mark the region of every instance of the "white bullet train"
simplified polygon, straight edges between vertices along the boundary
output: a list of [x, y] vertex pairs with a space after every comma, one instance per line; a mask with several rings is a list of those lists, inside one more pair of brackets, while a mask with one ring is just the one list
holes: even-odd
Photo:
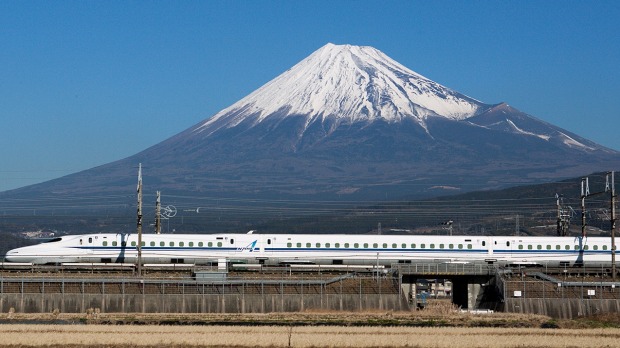
[[[536, 264], [559, 265], [592, 264], [611, 265], [611, 238], [597, 237], [582, 237], [454, 236], [387, 235], [255, 234], [251, 231], [246, 234], [143, 234], [141, 248], [143, 263], [165, 263], [210, 264], [219, 262], [275, 265], [300, 264], [363, 265], [403, 263], [421, 260], [439, 260], [447, 262], [474, 262], [478, 261], [501, 264]], [[83, 263], [136, 263], [138, 234], [100, 234], [68, 235], [39, 244], [10, 250], [5, 257], [5, 261], [36, 264]]]

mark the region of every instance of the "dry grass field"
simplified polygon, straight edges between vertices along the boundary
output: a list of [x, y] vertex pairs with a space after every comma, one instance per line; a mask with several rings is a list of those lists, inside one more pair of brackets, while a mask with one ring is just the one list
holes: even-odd
[[466, 328], [374, 327], [314, 326], [183, 326], [128, 325], [124, 326], [100, 325], [47, 325], [16, 324], [12, 325], [0, 325], [0, 347], [180, 347], [418, 347], [423, 348], [508, 347], [620, 347], [620, 329], [555, 329], [507, 328]]
[[55, 311], [51, 313], [29, 314], [14, 312], [0, 313], [0, 347], [21, 348], [25, 347], [68, 348], [94, 347], [98, 348], [153, 347], [220, 347], [229, 348], [262, 347], [403, 347], [437, 348], [484, 347], [538, 347], [542, 348], [569, 347], [581, 348], [594, 347], [620, 347], [620, 318], [616, 313], [574, 320], [558, 321], [542, 315], [497, 313], [485, 314], [462, 313], [446, 302], [435, 302], [424, 311], [406, 312], [322, 312], [243, 314], [101, 313], [92, 309], [85, 313], [72, 314]]

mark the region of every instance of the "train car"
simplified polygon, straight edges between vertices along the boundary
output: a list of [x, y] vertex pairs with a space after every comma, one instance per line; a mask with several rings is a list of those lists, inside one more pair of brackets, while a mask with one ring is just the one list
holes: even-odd
[[[550, 265], [611, 264], [611, 238], [595, 237], [582, 237], [456, 236], [375, 235], [321, 234], [255, 234], [250, 232], [246, 234], [142, 234], [142, 263], [175, 264], [179, 263], [208, 264], [224, 260], [231, 263], [264, 264], [268, 265], [315, 264], [347, 265], [408, 263], [417, 260], [442, 260], [446, 262], [472, 262], [483, 261], [501, 264], [546, 264]], [[40, 264], [79, 262], [110, 263], [136, 263], [138, 253], [137, 234], [120, 233], [116, 234], [92, 234], [63, 236], [40, 244], [10, 250], [5, 257], [5, 261]]]

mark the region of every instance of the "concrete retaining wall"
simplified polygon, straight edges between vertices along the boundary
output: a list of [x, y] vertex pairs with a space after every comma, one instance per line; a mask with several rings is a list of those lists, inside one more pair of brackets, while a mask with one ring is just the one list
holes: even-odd
[[371, 309], [390, 310], [408, 310], [407, 302], [397, 294], [342, 294], [278, 295], [274, 294], [254, 295], [232, 294], [227, 295], [179, 294], [32, 294], [25, 294], [0, 294], [0, 312], [8, 312], [12, 307], [16, 312], [29, 313], [50, 313], [57, 310], [63, 313], [83, 313], [90, 309], [98, 309], [103, 313], [128, 313], [132, 312], [141, 313], [257, 313], [277, 312], [294, 312], [308, 310], [333, 310], [358, 311]]
[[545, 315], [559, 319], [570, 319], [583, 316], [606, 313], [616, 313], [620, 312], [620, 300], [610, 299], [527, 299], [523, 298], [517, 299], [513, 298], [505, 299], [504, 307], [504, 311], [516, 313], [528, 313]]

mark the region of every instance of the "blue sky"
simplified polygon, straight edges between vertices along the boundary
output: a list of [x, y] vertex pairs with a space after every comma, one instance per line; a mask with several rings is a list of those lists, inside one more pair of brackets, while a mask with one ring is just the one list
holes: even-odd
[[620, 97], [620, 1], [212, 1], [0, 1], [0, 191], [47, 180], [127, 157], [163, 140], [215, 114], [278, 75], [328, 42], [374, 46], [409, 68], [437, 82], [486, 103], [506, 102], [525, 112], [611, 148], [620, 150]]

